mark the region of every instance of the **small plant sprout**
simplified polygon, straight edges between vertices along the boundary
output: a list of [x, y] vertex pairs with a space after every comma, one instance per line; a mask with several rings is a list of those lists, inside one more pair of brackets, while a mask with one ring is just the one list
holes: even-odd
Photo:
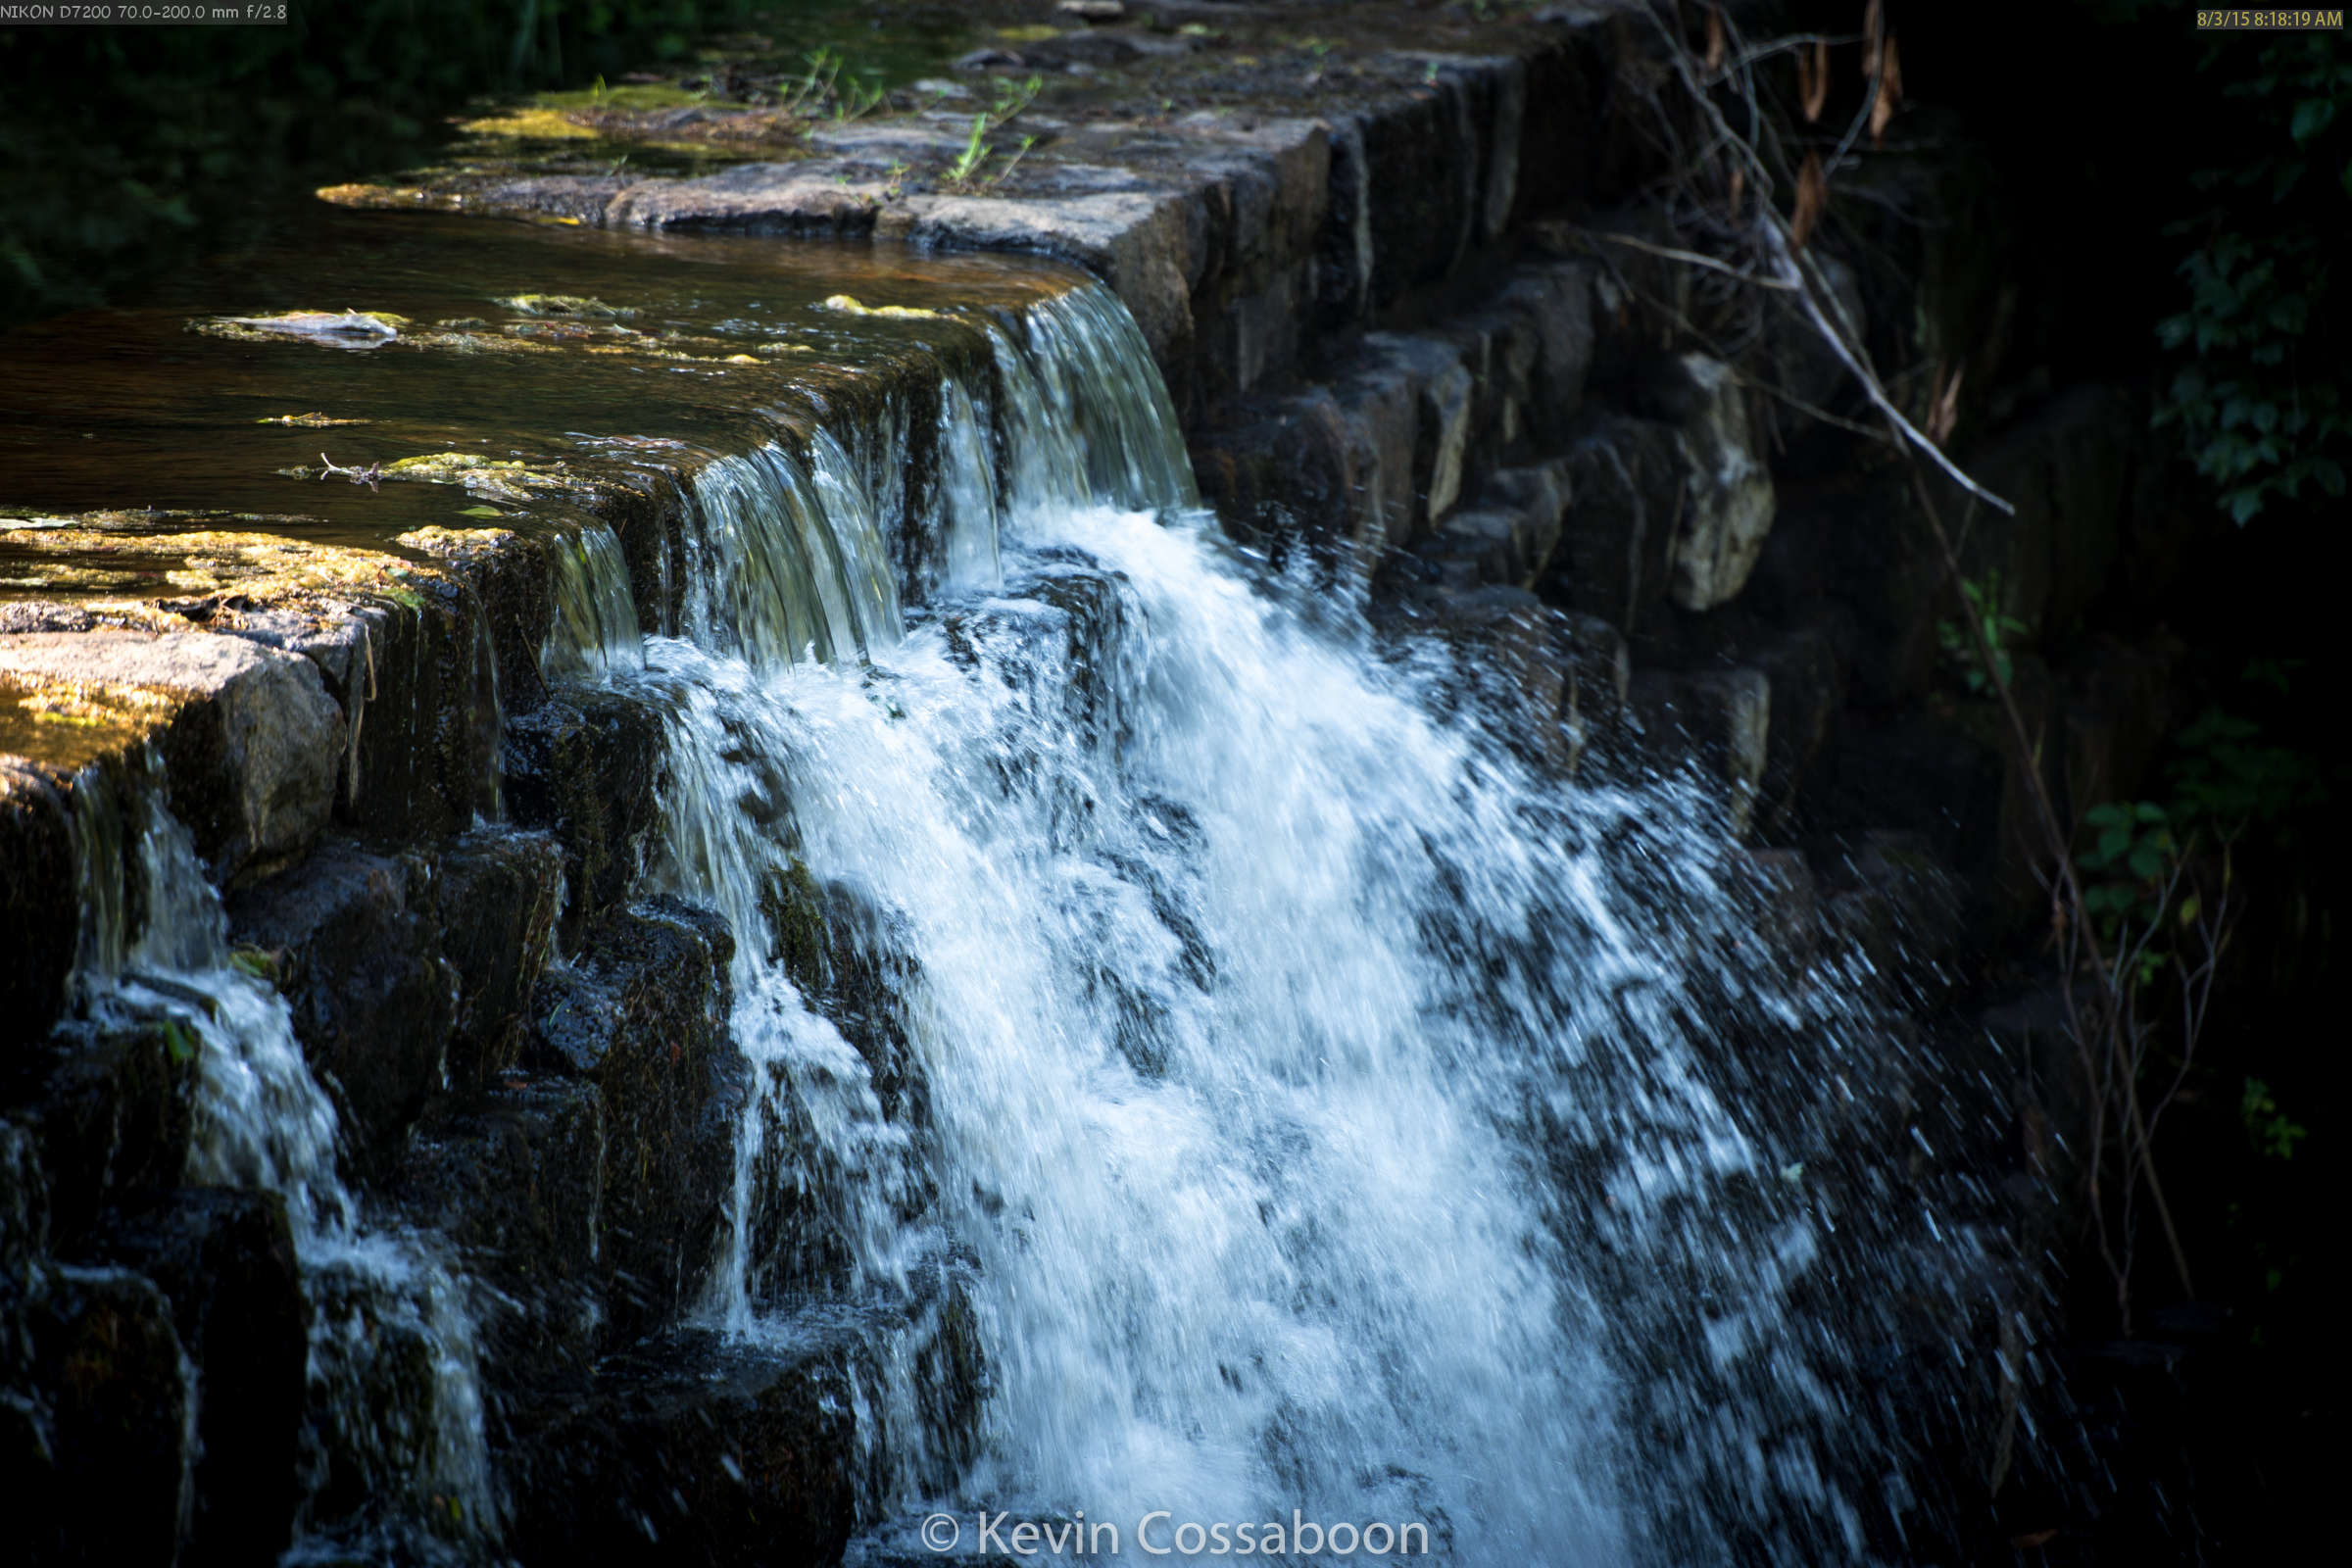
[[886, 96], [885, 90], [878, 84], [864, 83], [852, 79], [837, 98], [834, 107], [834, 118], [837, 122], [846, 122], [857, 120], [871, 112], [883, 102]]
[[981, 194], [992, 190], [1009, 175], [1036, 143], [1036, 135], [1024, 135], [1015, 150], [1004, 158], [993, 172], [984, 172], [994, 148], [989, 138], [990, 117], [985, 113], [975, 116], [966, 144], [946, 171], [945, 181], [951, 188], [966, 194]]
[[2281, 1111], [2268, 1082], [2248, 1076], [2244, 1081], [2240, 1109], [2241, 1119], [2257, 1150], [2267, 1157], [2291, 1161], [2297, 1144], [2308, 1136], [2308, 1130]]
[[967, 185], [972, 181], [985, 162], [990, 149], [988, 141], [989, 118], [985, 112], [974, 116], [966, 145], [949, 167], [946, 177], [951, 184], [960, 187]]
[[991, 179], [992, 184], [1001, 181], [1009, 175], [1038, 140], [1034, 134], [1025, 134], [1012, 154], [1008, 156]]
[[[2003, 612], [1999, 573], [1988, 573], [1982, 582], [1970, 576], [1959, 579], [1968, 618], [1982, 630], [1984, 645], [1991, 649], [1997, 669], [1997, 686], [2008, 687], [2013, 669], [2009, 647], [2029, 630], [2024, 622]], [[1994, 690], [1996, 683], [1983, 666], [1966, 620], [1946, 619], [1937, 623], [1937, 639], [1945, 656], [1959, 666], [1967, 690], [1973, 695], [1984, 695]]]
[[999, 78], [995, 85], [994, 103], [984, 116], [990, 128], [1001, 126], [1028, 108], [1042, 90], [1042, 76], [1033, 74], [1020, 83]]
[[782, 100], [782, 106], [788, 113], [805, 114], [811, 105], [819, 105], [833, 93], [834, 82], [844, 63], [842, 57], [829, 47], [820, 47], [804, 55], [808, 68], [803, 77]]

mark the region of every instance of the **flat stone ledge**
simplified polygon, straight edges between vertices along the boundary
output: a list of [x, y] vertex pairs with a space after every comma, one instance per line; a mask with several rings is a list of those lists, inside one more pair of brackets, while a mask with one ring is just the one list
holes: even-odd
[[174, 784], [174, 808], [217, 874], [226, 878], [252, 865], [289, 858], [327, 823], [343, 739], [343, 715], [309, 660], [236, 637], [105, 630], [82, 633], [43, 632], [0, 636], [0, 681], [19, 692], [18, 702], [68, 724], [96, 726], [157, 744]]

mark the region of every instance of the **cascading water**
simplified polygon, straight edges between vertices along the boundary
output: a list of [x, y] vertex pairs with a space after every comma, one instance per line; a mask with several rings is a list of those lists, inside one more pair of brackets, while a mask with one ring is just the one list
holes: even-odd
[[[752, 1069], [710, 1317], [744, 1346], [852, 1348], [865, 1563], [938, 1560], [921, 1516], [944, 1512], [970, 1553], [1026, 1520], [1055, 1555], [1178, 1545], [1280, 1559], [1443, 1555], [1473, 1565], [1885, 1561], [1906, 1519], [1897, 1431], [1862, 1363], [1924, 1338], [1876, 1303], [1955, 1294], [1972, 1244], [1854, 1152], [1901, 1044], [1858, 959], [1785, 956], [1757, 939], [1742, 864], [1703, 791], [1589, 764], [1575, 785], [1544, 772], [1436, 639], [1396, 638], [1235, 548], [1200, 510], [1166, 390], [1116, 297], [1090, 283], [948, 322], [936, 399], [900, 388], [833, 428], [822, 406], [735, 411], [763, 433], [697, 469], [641, 608], [618, 536], [593, 520], [551, 533], [553, 613], [540, 661], [550, 679], [623, 687], [666, 713], [662, 831], [642, 887], [717, 908], [734, 932], [731, 1033]], [[355, 1203], [336, 1172], [336, 1117], [270, 989], [236, 964], [184, 835], [154, 792], [75, 813], [84, 836], [126, 821], [132, 845], [83, 843], [82, 1014], [168, 1021], [196, 1051], [203, 1125], [187, 1179], [285, 1196], [314, 1321], [303, 1557], [498, 1553], [464, 1281]]]
[[1837, 1218], [1803, 1181], [1810, 1132], [1739, 1102], [1727, 1054], [1763, 1050], [1834, 1079], [1879, 1029], [1835, 966], [1792, 977], [1743, 936], [1724, 832], [1697, 794], [1665, 783], [1577, 788], [1531, 774], [1472, 712], [1430, 716], [1460, 681], [1432, 648], [1385, 657], [1366, 628], [1312, 625], [1200, 515], [1164, 392], [1116, 299], [1089, 285], [995, 329], [992, 384], [944, 389], [931, 514], [906, 523], [947, 544], [944, 582], [904, 628], [859, 467], [820, 433], [804, 460], [775, 447], [703, 470], [686, 641], [653, 640], [646, 668], [672, 708], [666, 851], [656, 879], [727, 914], [737, 932], [734, 1028], [765, 1090], [746, 1118], [719, 1312], [742, 1335], [783, 1334], [807, 1291], [902, 1299], [947, 1274], [968, 1295], [989, 1377], [976, 1454], [881, 1370], [867, 1397], [886, 1411], [866, 1559], [929, 1558], [887, 1521], [942, 1508], [968, 1548], [991, 1509], [1058, 1527], [1113, 1521], [1131, 1551], [1137, 1520], [1251, 1527], [1255, 1550], [1311, 1558], [1336, 1525], [1491, 1564], [1861, 1558], [1866, 1511], [1846, 1488], [1883, 1470], [1874, 1419], [1839, 1385], [1853, 1333], [1792, 1303], [1820, 1282]]
[[[93, 771], [83, 797], [99, 804], [76, 815], [84, 921], [75, 978], [81, 1014], [98, 1027], [158, 1027], [192, 1059], [195, 1087], [186, 1183], [274, 1192], [284, 1200], [311, 1317], [304, 1527], [318, 1535], [297, 1541], [286, 1561], [342, 1561], [353, 1548], [392, 1550], [392, 1531], [406, 1555], [459, 1559], [493, 1514], [470, 1324], [460, 1285], [416, 1239], [367, 1225], [337, 1170], [337, 1111], [308, 1066], [282, 997], [232, 958], [224, 913], [184, 830], [157, 792], [161, 764], [148, 760], [148, 786], [125, 792]], [[129, 822], [129, 848], [88, 841], [98, 823]], [[134, 905], [144, 912], [133, 933], [123, 911]], [[433, 1534], [414, 1535], [416, 1520], [428, 1520]]]
[[608, 524], [595, 521], [552, 541], [554, 600], [550, 628], [540, 662], [547, 675], [594, 679], [615, 669], [642, 666], [643, 643], [619, 540]]

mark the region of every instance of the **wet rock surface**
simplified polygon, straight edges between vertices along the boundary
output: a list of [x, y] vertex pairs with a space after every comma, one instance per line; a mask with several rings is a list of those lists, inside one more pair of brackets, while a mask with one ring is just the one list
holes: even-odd
[[0, 637], [0, 676], [18, 684], [155, 712], [159, 745], [178, 790], [180, 813], [217, 875], [227, 880], [255, 865], [280, 864], [326, 822], [342, 735], [342, 715], [308, 661], [234, 639], [193, 634], [38, 632]]
[[596, 1084], [554, 1076], [506, 1073], [496, 1087], [438, 1108], [418, 1128], [392, 1187], [403, 1212], [435, 1231], [466, 1273], [484, 1288], [477, 1309], [485, 1365], [506, 1401], [545, 1379], [582, 1373], [601, 1348], [605, 1185], [608, 1140], [605, 1098]]
[[840, 1361], [824, 1354], [776, 1353], [689, 1332], [608, 1361], [582, 1389], [545, 1398], [518, 1435], [511, 1485], [510, 1541], [522, 1556], [604, 1564], [712, 1563], [757, 1560], [828, 1561], [838, 1556], [852, 1530], [856, 1504], [852, 1391]]
[[75, 1021], [16, 1054], [7, 1089], [8, 1113], [37, 1151], [47, 1195], [46, 1227], [54, 1245], [71, 1248], [95, 1224], [107, 1205], [147, 1190], [176, 1188], [187, 1159], [193, 1113], [193, 1040], [184, 1030], [160, 1018]]
[[564, 912], [564, 942], [576, 945], [588, 920], [622, 898], [637, 872], [655, 817], [662, 741], [661, 716], [643, 702], [624, 693], [577, 691], [548, 703], [509, 727], [505, 747], [505, 787], [509, 808], [517, 825], [548, 831], [563, 848], [563, 881], [569, 901]]
[[233, 896], [227, 906], [234, 938], [263, 953], [291, 1007], [294, 1030], [317, 1074], [336, 1099], [347, 1146], [365, 1169], [381, 1170], [397, 1157], [400, 1140], [444, 1081], [448, 1044], [458, 1013], [460, 975], [440, 952], [439, 913], [430, 869], [414, 858], [378, 856], [347, 841], [329, 841], [298, 867]]
[[231, 1189], [189, 1189], [141, 1195], [106, 1216], [85, 1244], [92, 1252], [131, 1266], [153, 1281], [169, 1300], [179, 1343], [193, 1368], [197, 1398], [191, 1516], [180, 1561], [224, 1564], [269, 1559], [285, 1548], [298, 1494], [297, 1469], [309, 1351], [308, 1314], [283, 1200], [277, 1195]]
[[486, 1085], [513, 1067], [519, 1056], [533, 991], [549, 961], [564, 879], [560, 847], [548, 836], [484, 829], [455, 840], [437, 862], [442, 954], [457, 973], [458, 1004], [449, 1050], [449, 1079], [460, 1089]]
[[725, 1201], [733, 1180], [735, 1134], [749, 1081], [746, 1065], [727, 1029], [728, 972], [735, 938], [714, 915], [683, 905], [664, 902], [610, 910], [592, 925], [572, 964], [544, 977], [533, 995], [534, 1028], [524, 1060], [537, 1069], [585, 1078], [601, 1093], [606, 1119], [598, 1252], [611, 1285], [607, 1311], [623, 1342], [659, 1321], [673, 1320], [708, 1285], [723, 1240]]
[[29, 1038], [41, 1032], [63, 1004], [74, 944], [74, 923], [57, 917], [57, 911], [74, 906], [74, 871], [68, 782], [21, 759], [0, 757], [0, 1016], [12, 1021], [0, 1029], [0, 1037]]
[[41, 1270], [12, 1340], [24, 1360], [10, 1369], [14, 1396], [0, 1420], [24, 1513], [19, 1537], [35, 1560], [65, 1563], [170, 1562], [179, 1549], [196, 1504], [185, 1436], [195, 1395], [169, 1299], [152, 1281], [126, 1268], [58, 1266]]

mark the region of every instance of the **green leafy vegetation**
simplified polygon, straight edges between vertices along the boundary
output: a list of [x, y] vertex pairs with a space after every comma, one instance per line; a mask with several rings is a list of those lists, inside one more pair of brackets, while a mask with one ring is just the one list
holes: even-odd
[[2192, 243], [2179, 270], [2188, 293], [2187, 307], [2158, 323], [2159, 342], [2180, 358], [2157, 404], [2156, 424], [2180, 432], [2189, 458], [2232, 519], [2242, 524], [2280, 502], [2344, 497], [2352, 445], [2352, 400], [2347, 395], [2334, 260], [2352, 223], [2352, 53], [2338, 31], [2218, 36], [2201, 63], [2231, 114], [2215, 123], [2212, 144], [2230, 149], [2237, 161], [2197, 171], [2191, 180], [2203, 206], [2165, 230]]
[[[1960, 588], [1968, 617], [1976, 622], [1984, 646], [1992, 649], [1998, 686], [2007, 686], [2013, 677], [2013, 665], [2010, 649], [2029, 629], [2023, 621], [2004, 612], [1999, 572], [1988, 572], [1983, 580], [1961, 577]], [[1995, 680], [1988, 677], [1967, 620], [1946, 618], [1937, 623], [1938, 643], [1944, 657], [1972, 695], [1984, 696], [1995, 690]]]
[[1037, 137], [1024, 134], [1014, 151], [1004, 156], [993, 171], [987, 166], [997, 152], [991, 133], [1026, 109], [1042, 88], [1042, 77], [1034, 74], [1021, 82], [1002, 78], [996, 83], [992, 107], [974, 116], [966, 144], [944, 172], [943, 181], [949, 189], [967, 194], [984, 194], [1004, 182], [1035, 144]]
[[2294, 814], [2302, 808], [2323, 803], [2327, 793], [2318, 765], [2310, 756], [2286, 747], [2264, 744], [2259, 724], [2211, 705], [2176, 736], [2177, 757], [2168, 772], [2182, 813], [2222, 836], [2234, 837], [2251, 830], [2266, 833], [2283, 846], [2294, 842]]
[[2280, 1110], [2268, 1084], [2262, 1078], [2246, 1077], [2240, 1102], [2240, 1117], [2257, 1152], [2268, 1157], [2290, 1161], [2298, 1144], [2309, 1135], [2307, 1129], [2293, 1121]]
[[994, 81], [991, 106], [984, 116], [989, 127], [993, 129], [1005, 123], [1029, 107], [1043, 88], [1043, 76], [1034, 74], [1017, 82], [1008, 78], [999, 78]]

